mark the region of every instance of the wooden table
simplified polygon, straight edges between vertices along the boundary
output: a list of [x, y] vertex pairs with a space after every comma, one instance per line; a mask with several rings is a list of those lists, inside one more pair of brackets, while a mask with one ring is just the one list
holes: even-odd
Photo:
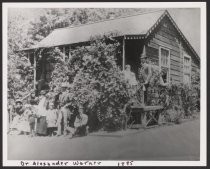
[[131, 112], [133, 113], [137, 113], [137, 114], [140, 118], [141, 119], [141, 123], [144, 128], [148, 127], [149, 123], [153, 121], [154, 124], [160, 125], [162, 122], [161, 123], [161, 118], [160, 118], [163, 107], [164, 106], [149, 106], [137, 105], [133, 105], [135, 106], [131, 106]]

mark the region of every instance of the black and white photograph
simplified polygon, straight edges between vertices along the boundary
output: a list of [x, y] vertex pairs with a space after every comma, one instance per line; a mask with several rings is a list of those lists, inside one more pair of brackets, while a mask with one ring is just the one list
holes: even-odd
[[26, 166], [31, 162], [30, 166], [77, 165], [111, 165], [105, 163], [109, 161], [119, 161], [113, 165], [124, 166], [150, 164], [163, 161], [171, 165], [177, 165], [172, 162], [184, 162], [188, 165], [198, 162], [205, 165], [206, 135], [205, 80], [205, 51], [206, 47], [205, 38], [205, 3], [176, 3], [179, 5], [163, 5], [156, 3], [152, 5], [145, 3], [118, 3], [107, 5], [110, 3], [98, 3], [101, 5], [84, 5], [77, 3], [27, 3], [3, 3], [3, 22], [4, 39], [3, 46], [4, 82], [3, 86], [4, 102], [3, 113], [4, 161], [6, 165], [15, 160], [18, 165]]

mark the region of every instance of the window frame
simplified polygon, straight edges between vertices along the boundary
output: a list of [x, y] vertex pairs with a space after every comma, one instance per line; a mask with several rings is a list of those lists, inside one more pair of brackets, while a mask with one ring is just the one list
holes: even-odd
[[164, 46], [159, 46], [159, 72], [161, 72], [162, 68], [161, 70], [162, 67], [167, 68], [164, 66], [162, 66], [161, 61], [161, 49], [163, 49], [167, 51], [168, 51], [168, 68], [167, 66], [168, 70], [168, 74], [167, 81], [168, 82], [164, 83], [164, 86], [166, 84], [170, 84], [171, 80], [169, 79], [171, 78], [170, 73], [170, 63], [171, 65], [170, 60], [171, 56], [170, 58], [171, 52], [170, 51], [171, 49]]
[[183, 83], [186, 84], [184, 81], [184, 75], [188, 73], [185, 73], [184, 68], [185, 64], [184, 66], [184, 59], [187, 58], [189, 59], [190, 65], [190, 73], [189, 71], [190, 78], [189, 87], [191, 85], [191, 81], [192, 69], [192, 61], [191, 56], [184, 52], [183, 57]]

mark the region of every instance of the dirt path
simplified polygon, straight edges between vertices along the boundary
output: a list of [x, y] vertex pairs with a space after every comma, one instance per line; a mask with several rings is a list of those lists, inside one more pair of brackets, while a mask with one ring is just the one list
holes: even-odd
[[111, 137], [93, 136], [89, 136], [71, 139], [52, 137], [40, 137], [30, 138], [26, 136], [8, 136], [8, 159], [11, 160], [199, 160], [200, 142], [200, 126], [199, 120], [194, 120], [179, 125], [169, 126], [154, 128], [121, 137]]

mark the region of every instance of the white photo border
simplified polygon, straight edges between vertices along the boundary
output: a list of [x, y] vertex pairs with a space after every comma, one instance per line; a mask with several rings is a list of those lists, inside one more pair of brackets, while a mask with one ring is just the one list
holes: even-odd
[[[21, 161], [15, 160], [7, 160], [7, 114], [8, 116], [7, 109], [7, 59], [8, 39], [7, 35], [8, 16], [7, 18], [9, 8], [71, 8], [200, 8], [201, 15], [200, 54], [200, 63], [201, 67], [200, 71], [201, 75], [201, 98], [200, 131], [200, 161], [133, 161], [131, 166], [206, 166], [207, 162], [207, 141], [207, 112], [206, 105], [207, 107], [206, 93], [207, 95], [206, 80], [207, 75], [206, 66], [207, 61], [206, 44], [206, 36], [207, 38], [206, 29], [206, 2], [96, 2], [90, 2], [86, 3], [80, 2], [79, 3], [73, 2], [66, 2], [64, 3], [2, 3], [3, 14], [2, 18], [3, 20], [2, 25], [3, 35], [2, 33], [3, 41], [3, 77], [3, 92], [2, 96], [3, 104], [3, 116], [2, 120], [3, 124], [3, 166], [21, 166]], [[118, 166], [118, 161], [107, 161], [105, 160], [101, 162], [100, 166]], [[33, 166], [31, 161], [24, 160], [30, 164], [27, 166]], [[52, 163], [57, 161], [43, 161]], [[39, 162], [43, 162], [41, 159]], [[73, 161], [69, 161], [70, 164]]]

